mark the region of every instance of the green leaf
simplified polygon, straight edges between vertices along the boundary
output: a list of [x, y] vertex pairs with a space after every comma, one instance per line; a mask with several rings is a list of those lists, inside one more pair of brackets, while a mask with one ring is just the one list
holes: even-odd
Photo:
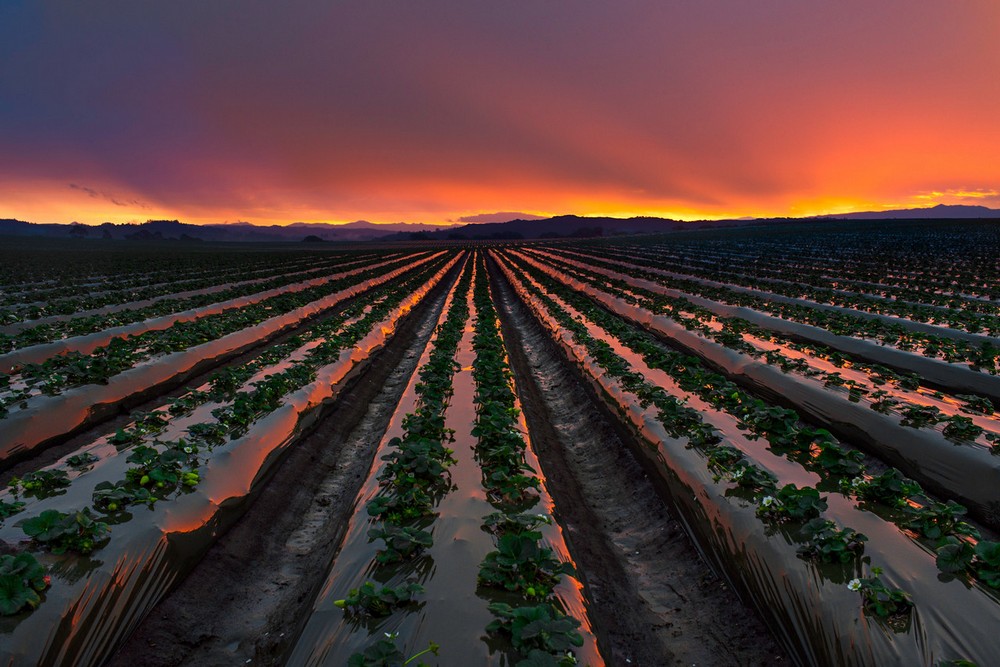
[[971, 565], [974, 551], [971, 545], [954, 537], [949, 536], [945, 539], [940, 548], [938, 548], [936, 561], [939, 569], [944, 572], [953, 573], [961, 572]]
[[64, 519], [66, 515], [56, 510], [47, 510], [35, 517], [19, 521], [16, 525], [21, 527], [25, 534], [41, 542], [48, 542], [56, 540], [66, 532]]
[[0, 615], [12, 615], [17, 613], [27, 606], [33, 608], [40, 604], [40, 598], [37, 592], [25, 584], [22, 577], [10, 574], [0, 575]]

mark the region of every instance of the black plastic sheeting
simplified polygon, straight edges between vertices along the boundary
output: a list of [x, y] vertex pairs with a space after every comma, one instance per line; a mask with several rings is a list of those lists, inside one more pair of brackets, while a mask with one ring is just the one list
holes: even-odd
[[76, 387], [55, 396], [42, 396], [33, 398], [26, 409], [14, 408], [8, 416], [0, 421], [0, 466], [28, 455], [32, 451], [115, 414], [121, 410], [143, 402], [168, 386], [176, 386], [219, 363], [287, 330], [353, 296], [438, 257], [440, 253], [323, 298], [284, 314], [209, 342], [147, 361], [109, 379], [107, 384]]
[[[919, 375], [931, 386], [952, 392], [978, 394], [1000, 404], [1000, 377], [972, 370], [967, 364], [955, 364], [934, 358], [925, 357], [867, 340], [834, 334], [822, 328], [771, 316], [749, 308], [722, 304], [714, 301], [668, 288], [653, 282], [576, 262], [575, 264], [592, 272], [621, 279], [634, 286], [669, 296], [685, 298], [721, 317], [736, 317], [773, 331], [788, 335], [795, 339], [825, 346], [854, 356], [863, 360]], [[561, 261], [573, 262], [560, 257]]]
[[361, 267], [265, 291], [179, 312], [156, 317], [144, 321], [118, 326], [102, 331], [23, 348], [0, 355], [0, 368], [3, 372], [12, 373], [29, 363], [40, 363], [51, 357], [72, 352], [88, 354], [96, 349], [107, 345], [113, 338], [125, 338], [151, 331], [167, 329], [177, 323], [195, 320], [231, 309], [251, 305], [275, 296], [300, 291], [388, 264], [399, 261], [399, 257], [381, 262], [374, 262]]
[[[403, 434], [402, 420], [415, 404], [419, 371], [428, 359], [434, 339], [426, 347], [375, 454], [374, 464], [359, 494], [343, 541], [309, 616], [285, 659], [289, 665], [344, 665], [351, 654], [360, 652], [383, 636], [382, 632], [398, 632], [405, 654], [423, 650], [431, 640], [441, 645], [440, 664], [482, 665], [509, 664], [511, 646], [497, 638], [484, 642], [485, 628], [495, 617], [487, 608], [491, 601], [515, 602], [521, 598], [477, 589], [479, 567], [484, 557], [495, 548], [492, 536], [481, 528], [483, 517], [496, 510], [488, 502], [482, 486], [482, 470], [474, 459], [475, 385], [471, 372], [475, 354], [472, 344], [471, 318], [476, 316], [471, 291], [468, 295], [471, 316], [455, 359], [461, 368], [454, 376], [454, 394], [445, 413], [446, 427], [454, 430], [455, 441], [450, 446], [458, 462], [448, 470], [453, 487], [436, 507], [437, 516], [430, 528], [435, 542], [414, 564], [380, 567], [373, 562], [382, 543], [368, 541], [367, 530], [372, 524], [365, 506], [378, 493], [382, 459], [390, 440]], [[334, 603], [371, 578], [393, 587], [415, 580], [425, 587], [416, 607], [381, 619], [359, 622]], [[582, 620], [586, 646], [574, 652], [587, 664], [602, 664], [587, 618], [579, 584], [565, 576], [555, 592], [568, 613]], [[571, 561], [559, 525], [553, 524], [541, 527], [546, 542], [564, 561]], [[529, 512], [553, 513], [552, 501], [543, 487], [539, 502]], [[528, 462], [538, 471], [529, 443]], [[441, 318], [449, 309], [446, 302]]]
[[[828, 290], [841, 295], [881, 301], [888, 303], [901, 303], [917, 305], [942, 312], [952, 310], [952, 308], [935, 304], [926, 303], [904, 298], [896, 299], [869, 292], [865, 292], [829, 287], [817, 286], [818, 289]], [[713, 282], [721, 286], [723, 283], [686, 273], [673, 272], [661, 269], [646, 269], [658, 273], [679, 278]], [[779, 283], [799, 289], [809, 288], [813, 286], [800, 282], [767, 276], [766, 283]], [[956, 296], [966, 300], [984, 303], [991, 303], [1000, 306], [1000, 302], [990, 298], [957, 292]], [[559, 251], [585, 257], [599, 257], [585, 253], [582, 248], [576, 247], [569, 248], [563, 247]], [[881, 284], [873, 282], [851, 279], [850, 282], [861, 285], [866, 285], [878, 290], [894, 286]], [[633, 258], [622, 248], [618, 248], [617, 258], [620, 263], [628, 263], [628, 259]], [[754, 280], [758, 277], [743, 273], [734, 273], [733, 276], [747, 280]], [[663, 256], [644, 254], [643, 258], [653, 260], [662, 260]], [[822, 277], [832, 280], [837, 280], [828, 273]], [[723, 263], [717, 260], [710, 261], [717, 266]], [[602, 250], [612, 251], [612, 247], [606, 247]], [[669, 255], [670, 260], [678, 257], [675, 255]], [[742, 287], [735, 285], [725, 284], [728, 287]], [[865, 312], [869, 315], [878, 314], [865, 311], [858, 312]], [[759, 291], [763, 294], [772, 294], [769, 292]], [[833, 304], [818, 304], [828, 306]], [[810, 303], [816, 302], [805, 299]], [[946, 329], [951, 328], [938, 325]], [[892, 318], [891, 314], [885, 316]], [[622, 259], [623, 254], [626, 259]], [[606, 261], [614, 261], [610, 259]]]
[[[133, 520], [113, 526], [110, 543], [90, 556], [41, 554], [40, 560], [51, 566], [52, 586], [44, 594], [38, 610], [0, 619], [0, 655], [6, 665], [94, 665], [101, 664], [163, 596], [194, 566], [215, 541], [242, 514], [289, 446], [322, 417], [323, 408], [352, 384], [374, 352], [384, 346], [394, 333], [397, 323], [455, 266], [456, 256], [353, 348], [344, 351], [337, 361], [322, 368], [314, 382], [288, 396], [282, 407], [253, 424], [246, 435], [214, 450], [202, 468], [199, 487], [171, 501], [160, 501], [152, 510], [135, 506]], [[90, 503], [91, 489], [103, 479], [121, 479], [125, 467], [124, 456], [111, 458], [106, 466], [95, 466], [86, 484], [74, 483], [67, 494], [31, 503], [19, 517], [32, 516], [46, 509], [75, 510]], [[14, 544], [25, 537], [12, 519], [0, 528], [0, 540]]]
[[[891, 324], [899, 325], [911, 331], [965, 341], [982, 346], [985, 342], [1000, 347], [1000, 338], [984, 334], [974, 333], [955, 328], [911, 320], [891, 314], [875, 313], [832, 304], [826, 304], [807, 299], [787, 296], [761, 290], [716, 281], [688, 274], [634, 264], [617, 259], [594, 256], [597, 260], [619, 265], [626, 269], [635, 269], [661, 275], [666, 277], [692, 281], [709, 287], [726, 289], [734, 292], [756, 297], [779, 303], [791, 304], [871, 320], [878, 320]], [[695, 296], [679, 290], [672, 290], [689, 299]], [[937, 306], [922, 304], [926, 307], [942, 310], [946, 310]], [[604, 271], [603, 267], [588, 267], [594, 271]], [[552, 253], [552, 255], [566, 261], [565, 257]], [[571, 253], [580, 257], [587, 257], [579, 253]], [[559, 249], [569, 254], [571, 250]], [[845, 294], [851, 293], [840, 291]], [[663, 289], [663, 285], [658, 286]]]
[[[37, 319], [25, 320], [10, 325], [0, 326], [0, 334], [15, 334], [21, 331], [43, 325], [89, 316], [115, 313], [123, 311], [143, 308], [168, 299], [183, 299], [203, 295], [216, 293], [239, 287], [262, 283], [282, 277], [289, 278], [318, 271], [319, 266], [306, 269], [298, 270], [293, 273], [276, 273], [260, 278], [237, 282], [225, 282], [209, 287], [166, 294], [141, 300], [117, 303], [97, 308], [75, 312], [71, 314], [46, 316]], [[331, 265], [331, 270], [338, 270], [361, 263], [372, 263], [371, 258]]]
[[[703, 454], [668, 436], [651, 410], [643, 410], [634, 396], [624, 394], [594, 361], [521, 287], [508, 267], [503, 267], [509, 281], [579, 370], [582, 377], [645, 444], [635, 450], [668, 499], [708, 563], [757, 609], [797, 663], [808, 665], [936, 665], [943, 660], [968, 659], [980, 665], [1000, 664], [1000, 649], [991, 632], [1000, 625], [1000, 605], [993, 593], [939, 573], [933, 554], [903, 532], [839, 494], [830, 494], [825, 516], [869, 536], [862, 562], [884, 568], [883, 582], [911, 593], [914, 607], [908, 627], [899, 633], [863, 613], [860, 595], [845, 586], [852, 577], [868, 575], [851, 565], [821, 565], [798, 558], [793, 534], [779, 528], [769, 529], [755, 516], [755, 504], [724, 480], [714, 481]], [[777, 458], [764, 452], [754, 462], [766, 469], [781, 470]]]
[[879, 413], [860, 403], [852, 403], [842, 395], [824, 388], [820, 382], [801, 376], [785, 373], [775, 367], [723, 346], [686, 329], [675, 321], [624, 301], [528, 259], [532, 263], [552, 277], [593, 298], [606, 308], [666, 339], [673, 345], [704, 359], [736, 382], [767, 399], [789, 406], [840, 436], [859, 445], [922, 484], [929, 490], [967, 505], [971, 513], [991, 527], [1000, 528], [1000, 457], [993, 456], [987, 448], [976, 444], [957, 444], [946, 439], [940, 431], [926, 428], [916, 429], [899, 425], [902, 417]]

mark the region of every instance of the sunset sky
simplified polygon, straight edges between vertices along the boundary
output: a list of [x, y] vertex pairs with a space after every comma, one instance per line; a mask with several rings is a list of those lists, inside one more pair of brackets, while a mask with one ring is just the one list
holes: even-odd
[[1000, 6], [998, 0], [717, 0], [353, 1], [173, 0], [168, 2], [3, 0], [0, 4], [0, 215], [38, 222], [121, 222], [165, 217], [200, 223], [245, 220], [261, 224], [307, 221], [445, 222], [496, 212], [701, 218], [811, 214], [960, 203], [1000, 206]]

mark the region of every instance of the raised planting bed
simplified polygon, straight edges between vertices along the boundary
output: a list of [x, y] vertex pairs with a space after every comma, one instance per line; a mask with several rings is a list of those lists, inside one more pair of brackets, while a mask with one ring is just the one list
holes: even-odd
[[108, 328], [146, 320], [167, 314], [180, 312], [328, 275], [359, 264], [371, 264], [378, 259], [371, 257], [357, 259], [347, 257], [335, 262], [291, 272], [286, 267], [272, 267], [263, 271], [264, 277], [232, 282], [232, 276], [222, 274], [211, 280], [193, 282], [210, 286], [180, 291], [166, 291], [163, 295], [145, 297], [143, 292], [127, 292], [128, 301], [116, 302], [109, 296], [110, 305], [98, 306], [94, 304], [64, 304], [65, 314], [51, 315], [0, 327], [0, 348], [3, 352], [71, 337], [98, 332]]
[[[852, 530], [866, 537], [858, 551], [848, 550], [846, 561], [823, 562], [817, 555], [837, 541], [828, 531], [805, 536], [809, 523], [795, 517], [774, 521], [765, 517], [776, 498], [791, 500], [773, 492], [787, 482], [801, 487], [817, 481], [815, 476], [762, 447], [749, 447], [746, 440], [727, 442], [727, 433], [696, 429], [697, 439], [684, 436], [700, 421], [698, 413], [643, 379], [643, 374], [574, 322], [572, 315], [548, 302], [509, 266], [503, 266], [506, 277], [592, 387], [644, 444], [636, 449], [713, 567], [756, 607], [795, 658], [804, 664], [937, 664], [941, 660], [967, 659], [987, 665], [997, 660], [996, 648], [984, 637], [984, 628], [995, 622], [1000, 611], [995, 595], [982, 587], [945, 575], [938, 569], [934, 552], [845, 495], [829, 493], [816, 518], [832, 522], [832, 531]], [[898, 590], [898, 613], [882, 605], [887, 618], [880, 617], [877, 597]], [[983, 623], [956, 628], [947, 618], [980, 618]], [[718, 458], [732, 450], [737, 454], [725, 460]], [[801, 507], [778, 500], [782, 507]], [[975, 607], [975, 617], [965, 615]], [[873, 569], [882, 566], [881, 576]]]
[[[235, 356], [311, 319], [342, 302], [363, 293], [367, 289], [393, 279], [428, 262], [443, 261], [442, 256], [436, 255], [432, 258], [370, 277], [365, 281], [346, 286], [320, 299], [207, 342], [153, 358], [105, 380], [105, 384], [91, 384], [67, 390], [55, 396], [42, 396], [29, 401], [26, 408], [19, 409], [0, 421], [0, 461], [15, 460], [36, 449], [147, 399], [152, 395], [177, 385], [230, 357]], [[38, 415], [46, 415], [46, 420], [38, 419]]]
[[[497, 470], [487, 469], [476, 447], [485, 438], [484, 391], [478, 375], [483, 347], [477, 343], [484, 317], [485, 266], [478, 264], [476, 301], [468, 293], [470, 274], [463, 279], [448, 305], [448, 314], [421, 359], [419, 378], [411, 380], [379, 448], [383, 463], [376, 465], [364, 486], [344, 542], [303, 631], [288, 659], [289, 664], [352, 664], [381, 664], [374, 656], [392, 653], [400, 661], [433, 647], [443, 664], [512, 664], [520, 653], [507, 635], [482, 634], [497, 619], [490, 605], [523, 601], [523, 594], [494, 590], [484, 583], [482, 566], [495, 548], [493, 533], [484, 530], [484, 519], [497, 516], [490, 481]], [[536, 480], [521, 509], [546, 529], [540, 549], [553, 549], [568, 560], [558, 528], [550, 522], [551, 501]], [[427, 545], [416, 554], [397, 561], [387, 557], [387, 534], [408, 528], [424, 531]], [[583, 644], [583, 664], [602, 664], [587, 626], [567, 647]], [[579, 589], [568, 580], [559, 583], [557, 596], [579, 615], [583, 610]], [[406, 480], [415, 475], [429, 495], [421, 500]], [[421, 463], [429, 446], [441, 468], [433, 470]], [[506, 411], [515, 422], [500, 429], [523, 428], [514, 411]], [[476, 322], [476, 339], [472, 327], [461, 325], [471, 312]], [[550, 596], [550, 592], [534, 591], [537, 603]], [[509, 390], [507, 375], [500, 374], [500, 382]], [[574, 634], [579, 624], [563, 621]], [[534, 515], [546, 509], [544, 521]], [[565, 649], [557, 657], [565, 660]]]
[[936, 493], [963, 503], [979, 518], [993, 527], [1000, 527], [1000, 461], [985, 446], [956, 444], [939, 431], [904, 427], [899, 416], [879, 413], [827, 388], [812, 379], [787, 373], [775, 366], [726, 347], [689, 330], [672, 320], [607, 294], [589, 285], [565, 276], [537, 263], [534, 267], [549, 277], [591, 298], [603, 307], [649, 330], [675, 346], [704, 360], [734, 381], [771, 401], [790, 406], [836, 433], [857, 443]]
[[374, 270], [395, 268], [404, 263], [397, 259], [386, 261], [371, 261], [364, 266], [261, 291], [253, 291], [249, 294], [210, 303], [178, 312], [171, 312], [132, 323], [99, 330], [92, 333], [34, 345], [0, 354], [0, 370], [12, 376], [29, 364], [41, 364], [52, 357], [74, 353], [85, 355], [110, 344], [113, 340], [135, 338], [145, 333], [165, 330], [181, 323], [189, 322], [262, 303], [276, 297], [303, 292], [307, 295], [320, 294], [318, 288], [360, 275], [368, 275]]
[[[190, 469], [198, 476], [194, 484], [179, 483], [180, 494], [153, 503], [149, 510], [141, 500], [129, 506], [132, 519], [112, 526], [107, 542], [78, 545], [63, 555], [38, 549], [38, 538], [29, 545], [51, 572], [52, 583], [37, 609], [0, 620], [0, 652], [11, 657], [12, 664], [99, 664], [169, 589], [192, 567], [218, 536], [240, 516], [287, 449], [322, 416], [324, 407], [353, 384], [373, 354], [389, 342], [398, 323], [442, 281], [458, 260], [456, 256], [421, 285], [397, 294], [281, 372], [263, 379], [245, 398], [264, 412], [244, 426], [233, 419], [238, 413], [232, 409], [212, 412], [229, 433], [219, 443], [209, 431], [188, 429], [189, 439], [166, 443], [159, 453], [183, 452], [182, 470]], [[125, 479], [142, 488], [150, 483], [125, 473], [131, 462], [152, 480], [157, 474], [133, 456], [110, 456], [99, 460], [89, 471], [75, 479], [67, 494], [39, 499], [23, 512], [31, 520], [48, 511], [79, 511], [91, 502], [99, 484]], [[26, 539], [25, 531], [8, 520], [0, 530], [0, 540], [16, 545]], [[91, 546], [90, 555], [77, 554]], [[132, 450], [141, 460], [143, 450]]]
[[[1000, 402], [1000, 377], [976, 369], [968, 363], [951, 363], [941, 359], [924, 356], [869, 340], [853, 337], [865, 335], [863, 326], [850, 336], [835, 334], [821, 327], [772, 316], [744, 306], [732, 306], [693, 296], [687, 297], [677, 292], [648, 281], [598, 269], [593, 270], [563, 262], [552, 265], [562, 271], [567, 267], [579, 269], [571, 272], [576, 278], [600, 288], [618, 281], [628, 289], [636, 303], [658, 311], [660, 303], [668, 304], [680, 299], [696, 308], [703, 308], [718, 317], [740, 319], [757, 326], [783, 334], [792, 339], [820, 345], [848, 354], [855, 358], [882, 365], [919, 376], [925, 384], [958, 394], [977, 394]], [[982, 354], [989, 358], [986, 370], [995, 364], [990, 345], [981, 349]]]

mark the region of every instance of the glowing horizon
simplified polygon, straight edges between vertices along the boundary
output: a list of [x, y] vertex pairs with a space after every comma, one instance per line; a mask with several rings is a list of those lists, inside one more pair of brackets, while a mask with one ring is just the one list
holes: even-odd
[[405, 3], [262, 2], [106, 4], [88, 7], [65, 1], [0, 5], [0, 155], [0, 216], [32, 221], [93, 224], [175, 219], [196, 224], [247, 221], [258, 225], [324, 222], [455, 224], [461, 218], [506, 211], [537, 215], [652, 216], [686, 220], [806, 216], [965, 203], [1000, 208], [1000, 87], [989, 85], [1000, 65], [994, 30], [1000, 23], [1000, 4], [979, 2], [946, 5], [898, 0], [838, 7], [798, 0], [776, 0], [767, 7], [734, 1], [676, 6], [639, 0], [501, 7], [445, 0], [421, 9]]

